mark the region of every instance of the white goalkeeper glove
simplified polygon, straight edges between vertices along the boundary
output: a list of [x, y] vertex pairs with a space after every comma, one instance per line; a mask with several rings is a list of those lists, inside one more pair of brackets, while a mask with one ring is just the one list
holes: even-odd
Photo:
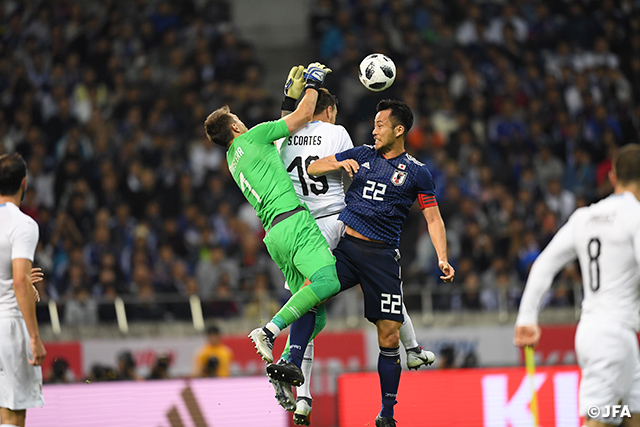
[[305, 84], [305, 89], [310, 88], [317, 90], [321, 87], [327, 74], [333, 70], [318, 62], [313, 63], [309, 64], [304, 74]]

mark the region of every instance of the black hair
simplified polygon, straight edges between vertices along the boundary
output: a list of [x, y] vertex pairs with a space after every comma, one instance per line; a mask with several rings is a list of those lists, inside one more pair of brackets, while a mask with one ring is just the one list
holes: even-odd
[[22, 180], [26, 177], [27, 171], [27, 167], [26, 163], [20, 154], [17, 153], [1, 155], [0, 158], [0, 195], [6, 196], [10, 196], [15, 194], [19, 191]]
[[218, 326], [212, 325], [213, 326], [209, 326], [206, 330], [207, 335], [211, 335], [214, 334], [218, 335], [220, 334], [220, 330]]
[[332, 94], [325, 88], [320, 88], [318, 91], [318, 97], [313, 115], [315, 116], [325, 110], [330, 106], [335, 109], [337, 105], [337, 101], [336, 97]]
[[404, 126], [404, 136], [405, 138], [412, 126], [414, 117], [409, 105], [402, 101], [388, 99], [380, 101], [377, 105], [376, 110], [378, 112], [386, 110], [391, 110], [390, 117], [393, 127], [400, 125]]

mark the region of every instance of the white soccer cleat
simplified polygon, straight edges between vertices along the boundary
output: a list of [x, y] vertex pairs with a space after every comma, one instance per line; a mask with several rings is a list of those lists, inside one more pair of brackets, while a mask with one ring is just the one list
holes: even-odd
[[416, 349], [411, 349], [406, 351], [407, 357], [407, 366], [410, 370], [413, 369], [417, 370], [419, 368], [423, 365], [427, 366], [432, 364], [435, 360], [435, 355], [432, 351], [425, 350], [421, 347], [417, 347]]
[[268, 363], [273, 363], [273, 357], [272, 352], [273, 348], [274, 340], [269, 338], [263, 329], [264, 328], [255, 328], [248, 336], [253, 342], [258, 354], [262, 357], [262, 359]]
[[270, 381], [275, 391], [275, 397], [279, 404], [281, 406], [287, 411], [292, 412], [296, 411], [296, 405], [295, 398], [293, 393], [291, 384], [286, 383], [281, 381], [270, 379]]
[[301, 425], [310, 426], [310, 421], [309, 416], [312, 409], [312, 399], [305, 397], [300, 397], [297, 399], [296, 406], [294, 416], [294, 425]]

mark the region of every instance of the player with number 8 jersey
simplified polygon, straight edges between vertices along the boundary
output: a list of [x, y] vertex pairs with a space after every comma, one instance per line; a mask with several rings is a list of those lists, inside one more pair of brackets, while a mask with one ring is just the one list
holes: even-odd
[[[628, 405], [632, 418], [631, 426], [640, 426], [640, 355], [637, 336], [640, 318], [640, 144], [630, 144], [616, 151], [609, 177], [615, 193], [596, 203], [576, 210], [538, 257], [531, 268], [520, 305], [515, 329], [514, 344], [521, 346], [537, 346], [541, 333], [538, 324], [538, 314], [543, 297], [562, 268], [577, 259], [580, 265], [584, 292], [581, 314], [575, 337], [575, 350], [582, 373], [579, 391], [579, 414], [587, 417], [586, 427], [615, 426], [622, 424], [621, 414], [610, 413], [608, 409], [614, 405]], [[594, 407], [598, 415], [591, 418]]]

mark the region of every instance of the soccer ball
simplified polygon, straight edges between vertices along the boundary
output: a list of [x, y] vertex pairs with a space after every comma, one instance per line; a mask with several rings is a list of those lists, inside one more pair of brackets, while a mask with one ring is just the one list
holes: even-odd
[[361, 82], [366, 88], [372, 91], [381, 91], [386, 89], [391, 86], [395, 79], [396, 73], [396, 68], [394, 63], [390, 58], [383, 54], [377, 53], [369, 55], [363, 59], [359, 66], [358, 74]]

